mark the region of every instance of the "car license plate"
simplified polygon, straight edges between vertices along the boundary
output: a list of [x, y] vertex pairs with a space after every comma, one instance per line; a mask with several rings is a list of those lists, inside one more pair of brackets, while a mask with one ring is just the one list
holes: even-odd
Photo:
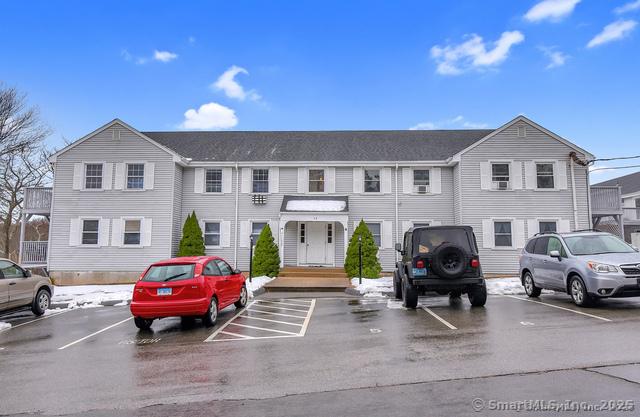
[[157, 295], [160, 296], [164, 296], [171, 295], [172, 293], [172, 288], [158, 288], [157, 291]]
[[427, 274], [427, 269], [425, 268], [413, 268], [413, 275], [414, 277], [421, 276], [426, 276]]

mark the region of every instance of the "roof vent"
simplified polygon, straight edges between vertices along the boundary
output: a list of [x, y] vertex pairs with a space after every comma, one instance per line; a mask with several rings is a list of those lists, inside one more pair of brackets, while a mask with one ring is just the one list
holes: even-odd
[[526, 126], [522, 125], [517, 127], [517, 136], [520, 137], [526, 137]]

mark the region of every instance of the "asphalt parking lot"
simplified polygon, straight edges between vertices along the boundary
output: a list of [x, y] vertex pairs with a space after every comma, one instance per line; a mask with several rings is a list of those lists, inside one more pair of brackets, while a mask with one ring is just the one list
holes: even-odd
[[526, 411], [527, 401], [537, 401], [538, 407], [582, 407], [592, 415], [606, 414], [588, 407], [615, 407], [620, 415], [638, 415], [628, 406], [640, 407], [640, 299], [607, 300], [595, 308], [583, 309], [574, 306], [566, 295], [547, 294], [534, 302], [523, 296], [491, 296], [485, 308], [470, 308], [466, 298], [451, 301], [446, 297], [421, 297], [417, 311], [404, 310], [396, 300], [349, 297], [342, 294], [286, 294], [262, 295], [245, 310], [225, 309], [213, 329], [171, 318], [155, 322], [151, 332], [138, 332], [126, 306], [71, 310], [37, 319], [25, 312], [0, 317], [14, 327], [0, 333], [0, 415], [26, 414], [104, 416], [129, 415], [149, 416], [212, 415], [388, 416], [399, 415], [514, 415], [515, 408], [524, 407], [517, 415], [559, 415], [555, 412]]

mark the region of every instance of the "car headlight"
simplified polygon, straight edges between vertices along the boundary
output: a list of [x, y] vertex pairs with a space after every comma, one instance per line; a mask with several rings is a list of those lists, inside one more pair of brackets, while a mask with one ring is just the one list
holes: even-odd
[[590, 269], [597, 273], [609, 273], [614, 272], [612, 273], [618, 272], [618, 268], [616, 266], [589, 261], [587, 264]]

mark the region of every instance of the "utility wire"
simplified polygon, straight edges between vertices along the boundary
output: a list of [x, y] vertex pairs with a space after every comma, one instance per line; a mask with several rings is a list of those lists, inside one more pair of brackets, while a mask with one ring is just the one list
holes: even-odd
[[632, 168], [639, 168], [640, 166], [640, 165], [632, 165], [631, 166], [627, 166], [607, 167], [603, 167], [592, 169], [589, 171], [591, 172], [607, 170], [625, 169]]
[[589, 160], [590, 163], [598, 161], [603, 161], [622, 160], [635, 159], [640, 158], [640, 155], [635, 155], [637, 156], [620, 157], [604, 158], [598, 158]]

